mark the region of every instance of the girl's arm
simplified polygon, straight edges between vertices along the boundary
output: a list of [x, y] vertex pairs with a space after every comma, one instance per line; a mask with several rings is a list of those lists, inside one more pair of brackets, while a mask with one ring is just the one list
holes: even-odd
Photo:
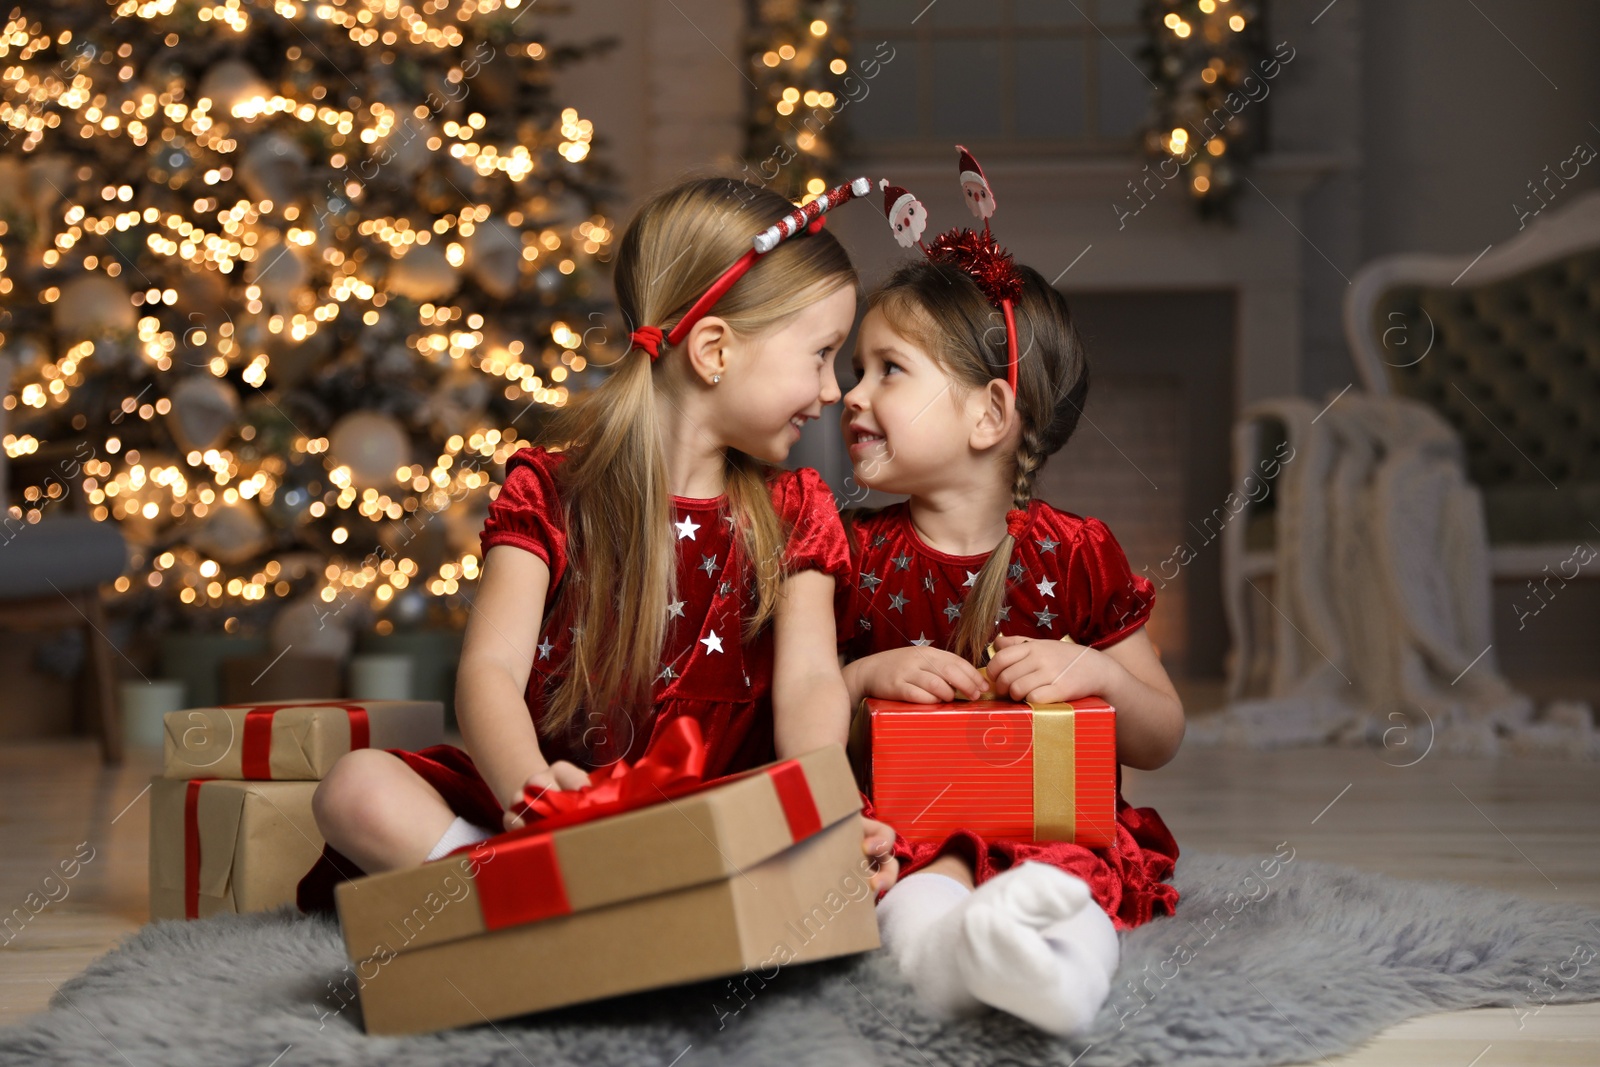
[[1177, 753], [1186, 729], [1186, 723], [1181, 699], [1162, 666], [1145, 628], [1141, 628], [1101, 653], [1117, 667], [1107, 671], [1107, 681], [1100, 695], [1117, 710], [1117, 741], [1119, 762], [1139, 770], [1154, 770], [1168, 763]]
[[773, 706], [776, 755], [783, 760], [831, 744], [847, 743], [851, 708], [850, 695], [840, 669], [836, 650], [833, 602], [834, 579], [824, 571], [809, 569], [793, 573], [783, 581], [783, 593], [774, 622], [774, 649]]
[[508, 544], [490, 547], [464, 635], [456, 692], [457, 716], [467, 752], [503, 807], [509, 808], [531, 775], [549, 769], [537, 743], [536, 732], [525, 702], [525, 693], [543, 613], [542, 607], [549, 585], [548, 564], [532, 553]]
[[868, 662], [871, 658], [869, 655], [842, 665], [841, 672], [847, 691], [847, 706], [853, 712], [867, 695], [871, 695], [869, 685], [869, 676], [872, 665]]
[[[832, 575], [808, 568], [784, 579], [783, 593], [774, 622], [774, 672], [772, 693], [776, 755], [781, 759], [791, 758], [830, 744], [847, 744], [851, 706], [836, 652]], [[893, 854], [894, 830], [880, 821], [863, 817], [864, 871], [875, 894], [889, 889], [897, 879], [898, 863]]]

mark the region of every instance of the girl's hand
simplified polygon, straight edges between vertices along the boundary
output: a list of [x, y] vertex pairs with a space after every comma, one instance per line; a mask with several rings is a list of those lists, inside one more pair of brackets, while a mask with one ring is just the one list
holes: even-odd
[[988, 687], [982, 674], [971, 663], [948, 651], [927, 646], [908, 646], [876, 654], [866, 659], [867, 675], [863, 689], [868, 697], [926, 703], [950, 702], [959, 694], [969, 699], [977, 699]]
[[568, 790], [581, 788], [589, 784], [589, 774], [569, 761], [558, 760], [528, 778], [522, 790], [502, 805], [506, 808], [503, 819], [504, 828], [508, 831], [517, 829], [525, 825], [525, 821], [512, 810], [522, 798], [524, 791], [530, 791], [536, 796], [550, 790]]
[[1045, 640], [1012, 635], [1000, 635], [994, 641], [995, 653], [986, 668], [992, 686], [996, 692], [1016, 700], [1038, 703], [1067, 702], [1089, 696], [1100, 696], [1105, 692], [1108, 668], [1115, 665], [1103, 652], [1065, 640]]
[[898, 861], [893, 854], [895, 831], [883, 822], [863, 816], [864, 835], [863, 852], [868, 857], [875, 873], [869, 878], [869, 885], [875, 895], [895, 885], [898, 873]]

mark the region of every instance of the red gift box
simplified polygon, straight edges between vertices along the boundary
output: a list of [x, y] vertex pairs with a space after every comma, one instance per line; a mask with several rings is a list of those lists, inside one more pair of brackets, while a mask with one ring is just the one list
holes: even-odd
[[872, 797], [876, 814], [910, 842], [941, 841], [952, 832], [967, 828], [987, 838], [1033, 841], [1070, 841], [1090, 847], [1108, 847], [1115, 843], [1117, 769], [1114, 709], [1101, 699], [1089, 698], [1070, 703], [1030, 704], [993, 700], [930, 704], [871, 699], [863, 701], [852, 728], [851, 753], [860, 785]]

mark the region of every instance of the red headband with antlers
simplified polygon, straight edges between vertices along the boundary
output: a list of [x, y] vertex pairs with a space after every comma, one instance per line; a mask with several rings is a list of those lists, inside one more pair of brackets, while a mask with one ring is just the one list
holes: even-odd
[[966, 148], [958, 145], [958, 169], [964, 200], [974, 216], [983, 220], [984, 226], [981, 234], [970, 229], [953, 229], [935, 238], [929, 246], [920, 240], [929, 220], [925, 206], [906, 190], [881, 179], [886, 214], [897, 241], [902, 247], [919, 247], [930, 261], [951, 265], [969, 275], [1004, 317], [1008, 352], [1007, 381], [1015, 395], [1017, 387], [1018, 345], [1014, 314], [1014, 303], [1020, 298], [1023, 282], [1010, 253], [999, 245], [990, 231], [989, 220], [996, 208], [994, 194], [978, 162]]

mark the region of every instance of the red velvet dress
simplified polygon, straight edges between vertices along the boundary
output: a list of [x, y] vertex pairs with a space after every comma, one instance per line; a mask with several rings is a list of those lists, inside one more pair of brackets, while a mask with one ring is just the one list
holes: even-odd
[[[1029, 507], [1029, 523], [1012, 554], [1000, 626], [1001, 633], [1046, 639], [1069, 636], [1077, 643], [1103, 649], [1118, 642], [1146, 623], [1155, 599], [1152, 582], [1132, 573], [1122, 549], [1103, 522], [1058, 510], [1037, 499]], [[847, 661], [915, 643], [948, 649], [959, 621], [962, 601], [987, 556], [955, 556], [925, 545], [913, 528], [903, 502], [862, 517], [854, 525], [853, 578], [838, 591], [840, 649]], [[984, 838], [971, 830], [956, 831], [943, 841], [912, 844], [897, 836], [895, 848], [902, 878], [947, 853], [963, 857], [980, 883], [1023, 860], [1051, 863], [1085, 880], [1117, 929], [1128, 929], [1175, 910], [1179, 892], [1169, 883], [1179, 848], [1156, 810], [1131, 807], [1121, 795], [1121, 767], [1117, 767], [1117, 840], [1114, 847], [1098, 849], [1062, 842], [1037, 843]]]
[[[672, 719], [687, 716], [697, 719], [708, 748], [704, 774], [714, 778], [775, 760], [771, 690], [774, 652], [771, 625], [747, 646], [740, 642], [741, 621], [753, 596], [753, 580], [731, 535], [733, 520], [725, 496], [707, 499], [672, 497], [671, 517], [678, 555], [676, 601], [669, 605], [669, 626], [661, 667], [654, 684], [654, 714], [648, 728], [634, 729], [624, 720], [609, 722], [597, 711], [579, 716], [571, 729], [553, 737], [539, 728], [540, 752], [548, 762], [564, 758], [589, 770], [621, 759], [638, 760]], [[569, 548], [556, 476], [564, 454], [528, 447], [509, 457], [504, 481], [479, 539], [485, 556], [494, 545], [512, 545], [541, 557], [552, 571], [548, 609], [567, 566]], [[769, 481], [774, 507], [789, 533], [784, 554], [787, 570], [821, 569], [843, 586], [849, 577], [849, 552], [832, 494], [815, 470], [775, 471]], [[504, 810], [465, 750], [442, 744], [415, 752], [391, 751], [439, 791], [457, 815], [499, 833]], [[569, 607], [560, 600], [544, 621], [524, 699], [537, 726], [543, 715], [547, 693], [563, 678], [572, 634]], [[329, 845], [320, 861], [300, 883], [298, 901], [304, 911], [332, 908], [332, 885], [363, 872]]]

